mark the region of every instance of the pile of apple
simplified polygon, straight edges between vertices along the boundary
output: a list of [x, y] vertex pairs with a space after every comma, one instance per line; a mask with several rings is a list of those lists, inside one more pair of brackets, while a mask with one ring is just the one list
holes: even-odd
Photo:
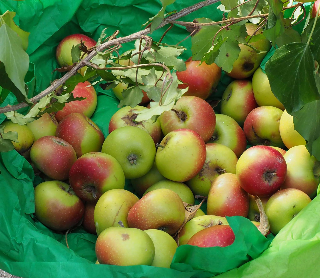
[[[271, 43], [264, 39], [250, 43], [253, 48], [240, 44], [241, 52], [231, 72], [227, 74], [233, 79], [224, 92], [216, 112], [207, 100], [214, 91], [221, 77], [221, 69], [215, 64], [208, 65], [190, 59], [186, 61], [186, 70], [176, 74], [188, 91], [178, 101], [172, 110], [163, 112], [157, 120], [136, 121], [137, 112], [147, 108], [145, 101], [136, 107], [122, 107], [112, 117], [108, 124], [109, 134], [105, 137], [100, 128], [90, 119], [97, 107], [97, 95], [92, 85], [87, 81], [76, 86], [72, 95], [86, 99], [68, 103], [62, 110], [53, 115], [45, 114], [37, 120], [24, 126], [20, 126], [9, 121], [5, 122], [5, 131], [18, 131], [18, 142], [14, 142], [16, 149], [26, 157], [45, 181], [35, 187], [35, 215], [40, 222], [56, 232], [64, 232], [81, 225], [89, 232], [97, 235], [95, 251], [98, 263], [120, 265], [150, 265], [169, 268], [178, 245], [189, 244], [205, 247], [231, 245], [234, 240], [234, 234], [224, 216], [241, 216], [249, 218], [259, 227], [260, 212], [255, 202], [256, 196], [261, 199], [270, 224], [271, 233], [276, 234], [316, 196], [320, 175], [320, 162], [310, 155], [305, 146], [306, 142], [294, 128], [293, 120], [273, 94], [266, 75], [259, 66]], [[88, 48], [94, 46], [95, 42], [84, 35], [76, 34], [66, 38], [58, 45], [57, 58], [61, 66], [72, 65], [70, 49], [82, 40]], [[193, 205], [199, 196], [206, 199], [206, 214], [199, 208], [192, 219], [186, 219], [186, 208]], [[256, 29], [255, 25], [247, 24], [247, 34], [252, 35]], [[113, 89], [120, 99], [124, 85]], [[126, 181], [130, 182], [134, 190], [125, 189]], [[262, 51], [257, 53], [254, 48]]]

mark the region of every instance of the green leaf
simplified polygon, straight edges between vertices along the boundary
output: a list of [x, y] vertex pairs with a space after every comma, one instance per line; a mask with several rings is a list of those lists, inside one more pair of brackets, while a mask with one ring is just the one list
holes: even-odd
[[127, 89], [122, 91], [123, 99], [120, 101], [119, 106], [120, 107], [125, 106], [125, 105], [133, 107], [137, 106], [141, 101], [143, 97], [143, 93], [141, 89], [137, 86], [133, 87], [131, 87]]
[[219, 54], [216, 59], [216, 64], [224, 70], [224, 71], [229, 72], [232, 70], [234, 62], [236, 61], [238, 57], [240, 52], [240, 48], [237, 41], [231, 40], [226, 40], [228, 41], [224, 42], [220, 48]]
[[11, 111], [6, 113], [5, 112], [5, 116], [13, 122], [18, 124], [20, 125], [24, 125], [33, 121], [34, 120], [33, 118], [29, 118], [22, 114], [15, 111]]
[[165, 12], [166, 7], [169, 5], [174, 3], [176, 1], [174, 0], [161, 0], [162, 6], [161, 10], [159, 12], [156, 16], [153, 17], [152, 22], [150, 27], [151, 33], [160, 25], [164, 18]]
[[303, 33], [306, 42], [310, 35], [311, 37], [311, 42], [310, 47], [314, 57], [314, 59], [320, 63], [320, 18], [317, 18], [317, 21], [314, 29], [312, 34], [311, 35], [313, 25], [315, 19], [311, 19], [307, 28], [304, 34]]
[[10, 131], [5, 133], [4, 130], [4, 126], [2, 125], [0, 125], [0, 152], [6, 152], [10, 151], [14, 149], [14, 144], [13, 146], [12, 141], [17, 142], [18, 138], [18, 134], [19, 133]]
[[158, 76], [157, 76], [154, 68], [152, 68], [149, 74], [145, 76], [142, 76], [143, 86], [140, 86], [140, 88], [146, 92], [149, 98], [157, 102], [160, 100], [161, 90], [160, 88], [155, 86], [155, 85], [159, 79]]
[[0, 88], [0, 104], [3, 103], [6, 98], [10, 92], [10, 91], [1, 87]]
[[320, 99], [320, 96], [316, 84], [314, 73], [314, 69], [315, 69], [313, 56], [310, 48], [308, 45], [301, 43], [292, 43], [283, 46], [277, 49], [267, 63], [265, 69], [270, 83], [271, 89], [274, 94], [285, 107], [290, 114], [301, 109], [306, 104], [312, 101]]
[[79, 44], [72, 46], [71, 51], [72, 63], [77, 63], [80, 59], [81, 55], [80, 44]]
[[136, 121], [144, 121], [149, 119], [156, 120], [157, 116], [161, 115], [163, 112], [168, 111], [172, 109], [174, 105], [174, 102], [169, 103], [171, 104], [165, 105], [159, 105], [159, 103], [157, 102], [152, 102], [150, 103], [150, 107], [149, 109], [145, 109], [141, 111], [138, 111], [138, 117], [137, 115]]
[[[0, 52], [0, 61], [4, 64], [5, 70], [8, 76], [11, 80], [15, 87], [20, 91], [27, 102], [27, 96], [25, 88], [25, 84], [24, 79], [29, 68], [29, 57], [23, 48], [22, 41], [14, 31], [4, 23], [0, 28], [0, 39], [1, 43]], [[2, 83], [0, 80], [0, 84], [2, 87]], [[17, 97], [21, 97], [20, 93]]]

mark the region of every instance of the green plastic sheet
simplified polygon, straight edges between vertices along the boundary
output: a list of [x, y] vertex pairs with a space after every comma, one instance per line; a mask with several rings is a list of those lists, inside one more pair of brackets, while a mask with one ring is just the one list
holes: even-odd
[[[0, 268], [15, 275], [28, 278], [49, 277], [175, 277], [181, 278], [196, 277], [251, 277], [318, 277], [316, 261], [320, 254], [319, 237], [319, 198], [317, 198], [282, 231], [276, 236], [269, 248], [272, 236], [266, 238], [260, 234], [250, 221], [242, 217], [231, 217], [227, 220], [237, 236], [234, 244], [225, 248], [200, 248], [192, 246], [179, 246], [170, 269], [147, 266], [136, 266], [124, 267], [95, 264], [96, 258], [94, 250], [96, 236], [87, 233], [80, 227], [67, 234], [52, 232], [41, 224], [34, 216], [34, 186], [42, 181], [34, 173], [29, 163], [14, 150], [7, 153], [0, 153]], [[52, 80], [59, 78], [61, 74], [53, 71], [58, 65], [55, 58], [55, 49], [62, 38], [73, 33], [84, 33], [98, 40], [100, 33], [106, 28], [108, 36], [118, 29], [122, 37], [141, 30], [143, 24], [161, 9], [161, 1], [133, 0], [45, 0], [39, 1], [31, 0], [19, 1], [7, 0], [0, 2], [0, 10], [1, 14], [8, 10], [16, 12], [15, 22], [24, 30], [30, 32], [28, 51], [31, 63], [26, 81], [29, 88], [29, 96], [35, 95], [48, 86]], [[99, 86], [95, 86], [98, 93], [98, 107], [92, 118], [107, 137], [109, 120], [118, 109], [118, 101], [111, 91], [104, 91]], [[182, 18], [191, 22], [195, 17], [208, 17], [215, 20], [221, 19], [221, 12], [217, 9], [219, 3]], [[175, 26], [166, 36], [164, 42], [175, 44], [189, 35], [184, 28]], [[180, 10], [197, 2], [193, 0], [176, 0], [175, 4], [168, 6], [168, 11]], [[223, 75], [216, 96], [218, 98], [231, 79]], [[15, 98], [9, 94], [3, 105], [14, 104]], [[151, 34], [155, 39], [159, 39], [165, 28]], [[190, 50], [190, 39], [181, 43]], [[192, 54], [188, 49], [182, 58], [186, 59]], [[132, 44], [123, 45], [123, 51], [132, 48]], [[4, 120], [4, 116], [0, 114], [0, 123]]]

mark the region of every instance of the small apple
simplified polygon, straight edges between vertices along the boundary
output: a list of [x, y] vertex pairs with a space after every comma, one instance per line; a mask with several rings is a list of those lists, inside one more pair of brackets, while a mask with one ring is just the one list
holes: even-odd
[[229, 148], [221, 144], [215, 143], [206, 143], [206, 157], [205, 162], [202, 168], [196, 176], [186, 182], [186, 183], [190, 188], [195, 195], [208, 196], [208, 194], [213, 182], [221, 175], [225, 173], [236, 173], [236, 166], [238, 159], [234, 152]]
[[157, 150], [155, 160], [157, 168], [162, 175], [168, 179], [179, 182], [184, 182], [196, 176], [203, 166], [205, 162], [206, 154], [206, 148], [205, 143], [198, 133], [189, 129], [180, 129], [178, 130], [172, 131], [167, 134], [160, 143]]
[[283, 113], [281, 109], [271, 106], [261, 106], [252, 110], [248, 115], [245, 120], [243, 128], [245, 134], [247, 139], [251, 145], [269, 145], [276, 146], [281, 148], [285, 146], [284, 145], [280, 135], [279, 127], [280, 119]]
[[129, 191], [124, 189], [111, 189], [103, 194], [99, 199], [95, 207], [94, 214], [94, 220], [97, 234], [99, 235], [102, 231], [110, 227], [128, 227], [127, 218], [128, 213], [130, 209], [139, 199], [138, 197]]
[[270, 225], [270, 229], [273, 234], [276, 234], [288, 223], [305, 207], [312, 201], [309, 196], [301, 190], [293, 188], [288, 188], [280, 190], [272, 195], [267, 202], [265, 208], [265, 212], [269, 220]]
[[90, 119], [86, 116], [80, 113], [71, 113], [62, 119], [59, 123], [56, 132], [56, 136], [66, 141], [72, 145], [75, 150], [78, 158], [79, 157], [86, 153], [91, 152], [100, 152], [101, 148], [104, 141], [104, 136], [102, 132], [98, 126]]
[[149, 229], [144, 231], [149, 235], [153, 242], [155, 249], [155, 254], [154, 259], [151, 265], [157, 267], [171, 268], [170, 267], [171, 263], [174, 255], [178, 246], [177, 245], [176, 241], [167, 233], [163, 231], [155, 229]]
[[233, 80], [227, 87], [223, 93], [221, 99], [221, 113], [227, 115], [231, 117], [242, 127], [247, 116], [253, 109], [257, 107], [257, 104], [253, 92], [252, 88], [252, 84], [250, 80]]
[[207, 214], [211, 215], [224, 216], [240, 216], [247, 217], [249, 210], [249, 196], [247, 192], [242, 189], [240, 182], [236, 174], [230, 173], [226, 173], [217, 177], [213, 182], [208, 195], [207, 204]]
[[85, 207], [83, 219], [82, 225], [87, 232], [92, 234], [96, 234], [96, 229], [94, 221], [94, 211], [96, 203], [85, 203]]
[[167, 135], [171, 131], [184, 128], [193, 130], [197, 132], [206, 143], [213, 135], [215, 129], [216, 121], [215, 113], [213, 109], [208, 102], [198, 97], [192, 96], [182, 96], [176, 103], [170, 111], [166, 111], [161, 114], [159, 118], [162, 130], [164, 135]]
[[156, 150], [155, 144], [152, 138], [148, 132], [135, 126], [125, 126], [114, 130], [107, 136], [103, 144], [101, 151], [105, 153], [109, 154], [117, 159], [121, 166], [127, 179], [132, 179], [141, 177], [147, 173], [152, 167], [154, 163], [155, 156]]
[[319, 16], [320, 12], [320, 7], [319, 9], [320, 4], [320, 0], [315, 0], [312, 6], [311, 14], [311, 18], [315, 18], [315, 17]]
[[30, 159], [38, 169], [50, 178], [57, 180], [67, 180], [69, 176], [69, 172], [72, 166], [77, 159], [76, 153], [72, 146], [69, 143], [62, 139], [54, 136], [45, 136], [35, 141], [31, 148], [30, 153]]
[[252, 77], [252, 87], [255, 99], [259, 107], [260, 106], [271, 106], [276, 107], [284, 111], [284, 107], [282, 103], [276, 98], [271, 89], [269, 81], [267, 76], [265, 72], [264, 73], [260, 66], [254, 73]]
[[153, 242], [147, 233], [139, 229], [132, 228], [116, 227], [111, 227], [104, 230], [98, 237], [96, 241], [95, 250], [96, 255], [99, 263], [104, 264], [124, 266], [141, 265], [151, 265], [154, 259], [155, 253], [155, 248]]
[[238, 158], [243, 153], [246, 148], [247, 144], [245, 134], [243, 130], [237, 122], [231, 117], [227, 115], [221, 114], [216, 114], [216, 124], [215, 129], [213, 135], [207, 143], [216, 143], [224, 145], [230, 148], [236, 155]]
[[287, 151], [279, 147], [271, 146], [269, 146], [277, 150], [278, 150], [283, 156], [286, 152]]
[[82, 100], [77, 100], [66, 103], [62, 110], [59, 110], [55, 115], [56, 118], [59, 123], [65, 116], [66, 116], [72, 113], [81, 113], [90, 118], [93, 114], [97, 106], [97, 94], [94, 88], [91, 84], [90, 82], [86, 81], [85, 82], [79, 83], [77, 84], [72, 92], [72, 94], [75, 98], [80, 97], [85, 98]]
[[77, 197], [70, 186], [63, 182], [54, 180], [40, 183], [36, 186], [34, 191], [35, 197], [35, 214], [38, 220], [43, 224], [49, 228], [55, 231], [59, 232], [68, 230], [76, 226], [81, 220], [84, 214], [84, 205], [82, 201]]
[[78, 197], [87, 202], [96, 202], [104, 192], [113, 189], [123, 189], [125, 185], [125, 176], [120, 164], [115, 158], [107, 154], [99, 152], [91, 152], [85, 154], [78, 158], [72, 166], [69, 172], [69, 182]]
[[58, 123], [54, 115], [50, 113], [45, 113], [39, 118], [27, 124], [28, 128], [33, 132], [34, 138], [35, 141], [40, 138], [46, 136], [55, 136]]
[[179, 84], [178, 88], [182, 89], [184, 88], [188, 88], [188, 91], [183, 96], [195, 96], [199, 97], [203, 99], [207, 99], [211, 95], [218, 84], [219, 80], [220, 80], [222, 71], [220, 67], [213, 63], [209, 65], [204, 62], [194, 60], [190, 57], [185, 63], [187, 69], [184, 71], [177, 72], [177, 78], [185, 84]]
[[184, 222], [185, 216], [185, 208], [183, 202], [177, 193], [171, 190], [164, 188], [151, 191], [145, 195], [137, 202], [132, 206], [128, 213], [127, 222], [128, 220], [128, 226], [134, 228], [138, 228], [143, 230], [152, 229], [158, 229], [166, 232], [173, 236], [177, 232]]
[[284, 182], [287, 175], [287, 165], [284, 158], [280, 152], [268, 146], [258, 145], [249, 148], [242, 154], [238, 160], [236, 167], [236, 173], [240, 181], [242, 188], [251, 195], [266, 196], [270, 195], [277, 191]]

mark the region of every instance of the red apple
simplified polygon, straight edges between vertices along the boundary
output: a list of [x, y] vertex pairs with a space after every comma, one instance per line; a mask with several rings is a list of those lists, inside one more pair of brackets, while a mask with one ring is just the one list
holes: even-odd
[[86, 231], [92, 234], [96, 234], [96, 229], [94, 219], [94, 211], [96, 203], [85, 203], [85, 207], [83, 219], [82, 225]]
[[45, 113], [39, 118], [27, 124], [28, 127], [32, 132], [34, 136], [34, 140], [36, 140], [42, 137], [47, 136], [55, 136], [58, 123], [53, 113]]
[[213, 134], [215, 128], [216, 122], [215, 112], [208, 102], [198, 97], [192, 96], [182, 96], [170, 111], [166, 111], [161, 114], [159, 118], [162, 130], [164, 135], [167, 135], [171, 131], [184, 128], [193, 130], [197, 132], [202, 138], [206, 142], [210, 139]]
[[311, 17], [312, 18], [316, 18], [314, 17], [319, 16], [320, 12], [319, 5], [320, 7], [320, 0], [316, 0], [316, 2], [315, 0], [312, 6]]
[[102, 132], [98, 126], [90, 119], [86, 116], [80, 113], [72, 113], [63, 118], [59, 123], [56, 132], [56, 136], [63, 139], [72, 145], [75, 150], [78, 157], [79, 157], [86, 153], [91, 152], [98, 152], [101, 150], [104, 140], [104, 136]]
[[79, 100], [73, 101], [66, 103], [62, 110], [58, 111], [55, 115], [56, 118], [59, 123], [65, 116], [66, 116], [72, 113], [82, 113], [86, 116], [90, 118], [93, 114], [96, 108], [97, 104], [97, 94], [93, 86], [87, 81], [85, 81], [85, 82], [77, 84], [72, 92], [72, 94], [76, 99], [76, 97], [80, 97], [84, 98], [83, 100]]
[[69, 143], [62, 139], [54, 136], [45, 136], [35, 141], [30, 151], [30, 158], [31, 160], [39, 170], [49, 177], [56, 180], [64, 180], [68, 179], [70, 170], [72, 166], [77, 159], [75, 150], [73, 148]]
[[221, 75], [221, 68], [214, 63], [208, 65], [204, 62], [198, 61], [193, 61], [191, 57], [185, 62], [186, 66], [186, 71], [177, 72], [177, 78], [185, 84], [179, 84], [178, 88], [182, 89], [188, 87], [188, 91], [183, 96], [195, 96], [199, 97], [203, 99], [207, 99], [212, 93], [216, 87], [220, 79]]
[[266, 196], [270, 195], [277, 191], [284, 182], [286, 178], [287, 170], [287, 165], [285, 160], [281, 153], [271, 147], [262, 145], [258, 145], [249, 148], [242, 154], [238, 160], [236, 167], [236, 173], [241, 183], [241, 187], [251, 195]]

